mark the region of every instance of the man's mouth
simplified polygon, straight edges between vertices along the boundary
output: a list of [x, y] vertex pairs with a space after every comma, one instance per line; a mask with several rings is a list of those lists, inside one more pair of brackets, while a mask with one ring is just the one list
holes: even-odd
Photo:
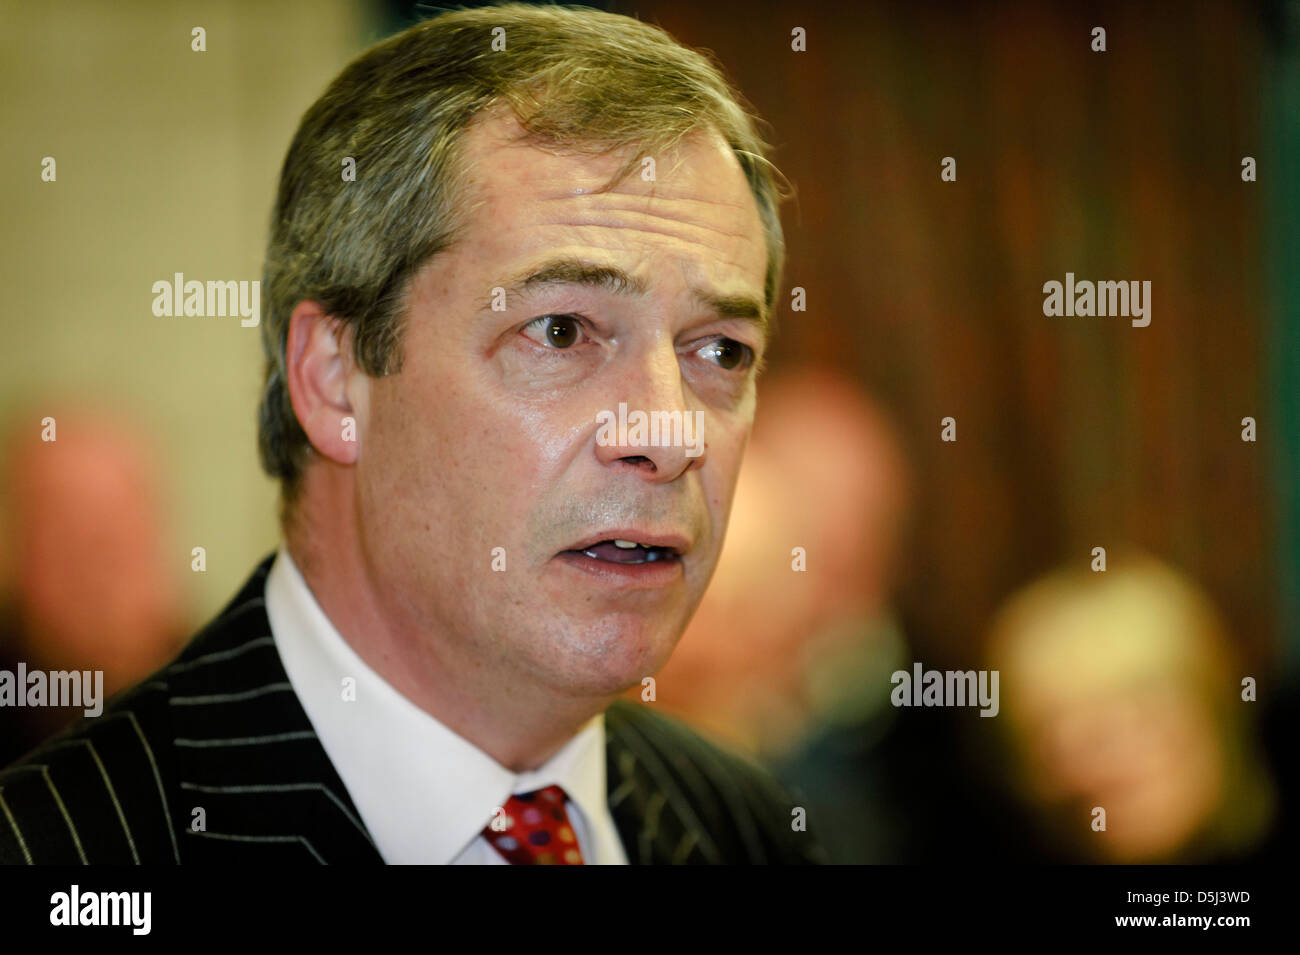
[[588, 562], [591, 566], [606, 565], [620, 565], [624, 566], [653, 564], [668, 565], [680, 564], [684, 554], [690, 550], [691, 545], [688, 539], [678, 534], [656, 532], [645, 529], [612, 528], [601, 532], [596, 532], [556, 555], [581, 562]]
[[691, 549], [692, 543], [686, 536], [627, 527], [603, 529], [573, 543], [571, 547], [558, 553], [555, 560], [601, 588], [614, 588], [618, 592], [626, 593], [634, 591], [667, 593], [666, 589], [680, 586], [685, 580], [685, 556]]
[[581, 554], [593, 560], [619, 564], [632, 564], [653, 563], [661, 561], [678, 560], [680, 556], [673, 547], [644, 544], [624, 539], [607, 539], [586, 547], [566, 552], [576, 554]]

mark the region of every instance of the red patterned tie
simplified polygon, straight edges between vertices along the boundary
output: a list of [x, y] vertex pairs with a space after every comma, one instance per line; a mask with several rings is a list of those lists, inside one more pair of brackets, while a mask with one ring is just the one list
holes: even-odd
[[565, 809], [565, 793], [558, 785], [552, 785], [536, 791], [510, 796], [501, 812], [481, 831], [484, 837], [511, 865], [584, 865], [575, 833]]

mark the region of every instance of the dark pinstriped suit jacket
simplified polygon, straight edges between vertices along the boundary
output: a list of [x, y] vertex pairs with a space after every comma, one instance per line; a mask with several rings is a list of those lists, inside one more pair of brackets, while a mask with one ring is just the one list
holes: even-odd
[[[265, 560], [223, 612], [189, 643], [174, 663], [112, 700], [98, 718], [85, 719], [0, 772], [0, 863], [378, 863], [383, 861], [288, 681], [271, 634], [262, 594], [271, 558]], [[804, 863], [825, 861], [811, 833], [792, 830], [793, 800], [757, 766], [707, 743], [680, 724], [645, 707], [619, 701], [606, 711], [608, 802], [631, 863]], [[204, 810], [204, 825], [195, 825], [197, 808]]]

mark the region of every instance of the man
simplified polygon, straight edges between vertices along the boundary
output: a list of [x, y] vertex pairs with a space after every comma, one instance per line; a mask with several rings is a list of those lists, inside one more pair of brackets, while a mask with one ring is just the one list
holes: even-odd
[[[777, 188], [751, 120], [710, 64], [654, 27], [600, 12], [510, 5], [444, 14], [376, 45], [348, 67], [304, 117], [284, 163], [265, 272], [267, 377], [260, 415], [262, 463], [282, 482], [284, 546], [174, 662], [91, 720], [0, 774], [0, 858], [17, 862], [131, 862], [722, 863], [819, 861], [802, 809], [757, 768], [706, 743], [646, 705], [613, 702], [663, 666], [704, 591], [719, 553], [741, 455], [750, 427], [782, 261]], [[607, 427], [612, 414], [633, 422], [639, 412], [670, 428]]]

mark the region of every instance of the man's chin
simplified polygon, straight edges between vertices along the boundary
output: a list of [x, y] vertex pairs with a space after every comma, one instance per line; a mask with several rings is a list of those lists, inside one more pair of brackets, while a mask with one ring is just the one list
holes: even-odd
[[572, 692], [588, 695], [618, 695], [652, 677], [665, 665], [680, 637], [684, 622], [679, 622], [676, 615], [638, 613], [626, 611], [606, 614], [594, 619], [572, 619], [550, 643], [553, 649], [552, 668], [558, 663], [558, 676]]

